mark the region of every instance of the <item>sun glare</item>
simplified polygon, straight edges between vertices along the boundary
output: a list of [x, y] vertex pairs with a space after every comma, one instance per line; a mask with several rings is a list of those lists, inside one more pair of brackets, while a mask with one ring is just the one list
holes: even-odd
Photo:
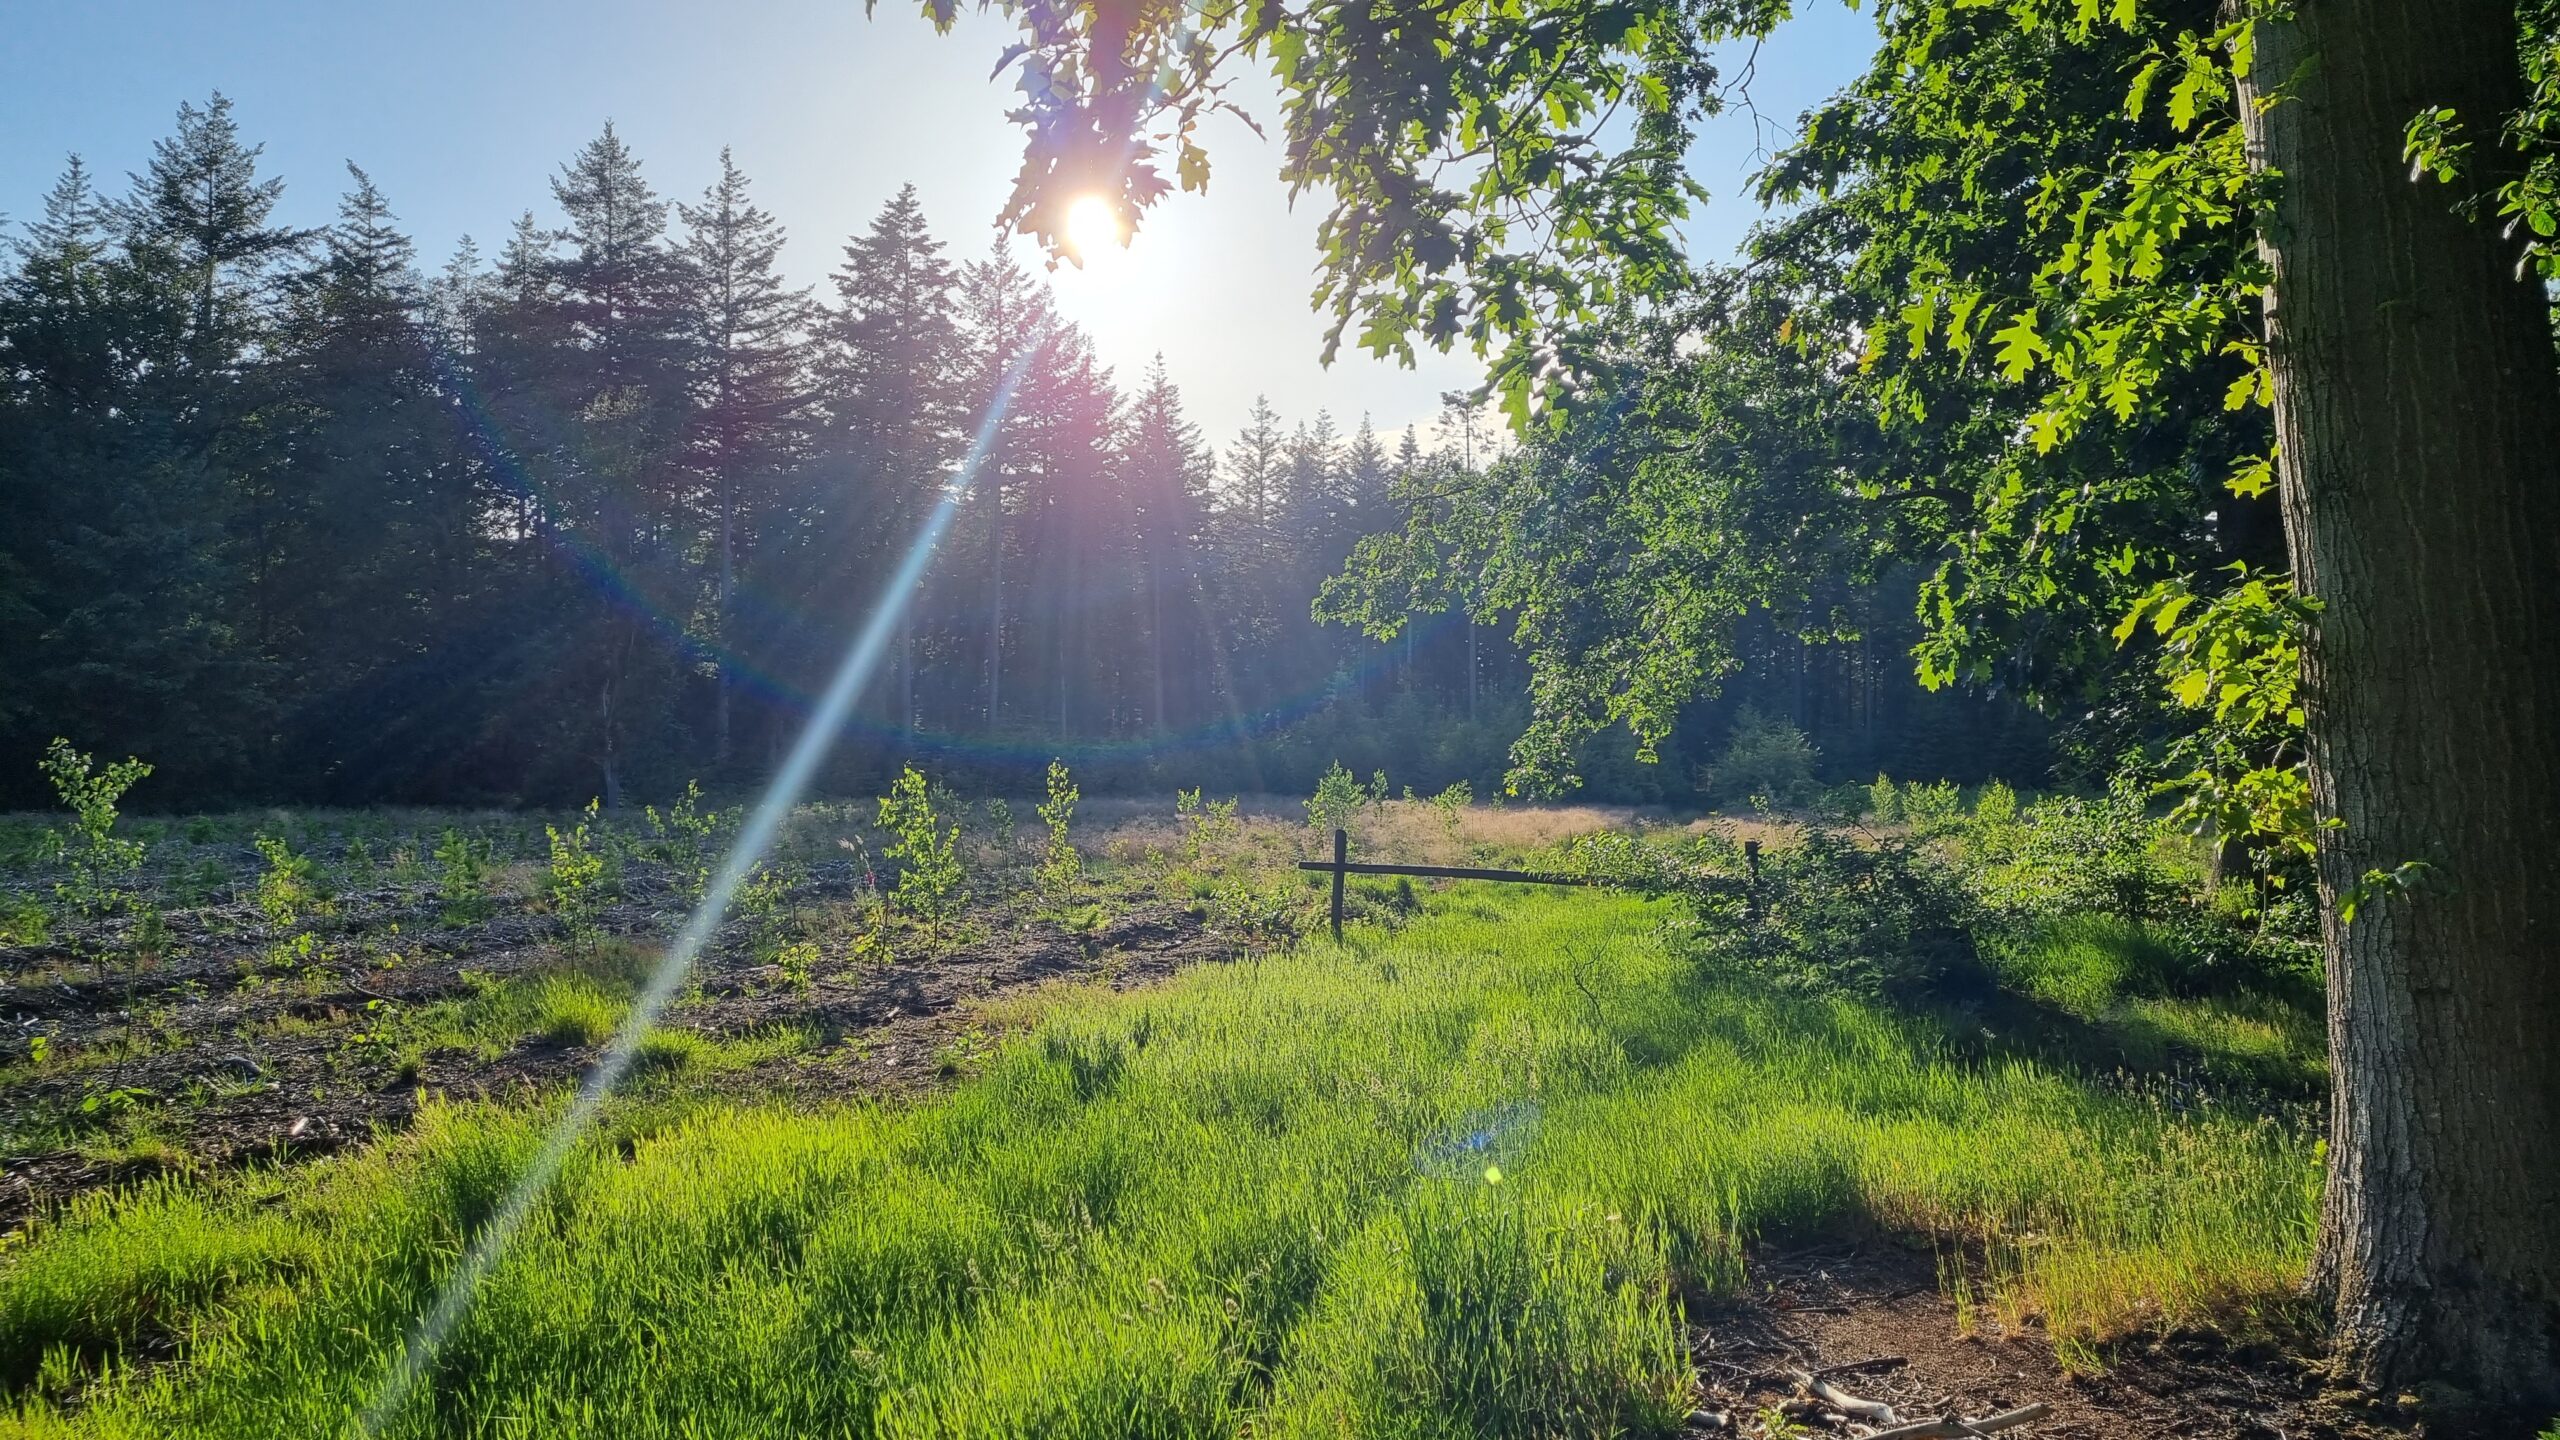
[[1085, 195], [1072, 202], [1066, 217], [1065, 234], [1068, 247], [1079, 262], [1088, 262], [1125, 243], [1124, 231], [1119, 216], [1110, 201], [1099, 195]]

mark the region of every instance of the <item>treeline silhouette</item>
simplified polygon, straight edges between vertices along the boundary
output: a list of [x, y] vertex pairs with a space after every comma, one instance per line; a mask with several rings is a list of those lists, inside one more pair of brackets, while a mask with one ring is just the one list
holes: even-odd
[[[552, 182], [556, 225], [525, 213], [492, 257], [467, 240], [431, 275], [361, 169], [325, 229], [277, 224], [281, 191], [219, 97], [191, 106], [119, 198], [75, 158], [14, 243], [0, 309], [0, 801], [41, 800], [34, 759], [50, 735], [156, 763], [149, 804], [575, 801], [760, 774], [789, 736], [974, 446], [984, 451], [828, 780], [851, 791], [917, 754], [976, 784], [1006, 787], [1065, 753], [1096, 783], [1302, 789], [1334, 759], [1417, 783], [1494, 782], [1521, 717], [1522, 672], [1497, 626], [1443, 614], [1383, 642], [1312, 622], [1308, 602], [1365, 529], [1392, 527], [1397, 487], [1460, 476], [1491, 444], [1455, 406], [1430, 445], [1256, 411], [1220, 456], [1202, 440], [1161, 360], [1125, 387], [1005, 251], [955, 263], [907, 188], [887, 203], [815, 294], [781, 277], [784, 234], [728, 154], [697, 203], [663, 200], [610, 124]], [[1863, 642], [1814, 650], [1770, 628], [1742, 682], [1698, 714], [1693, 754], [1714, 750], [1730, 705], [1750, 699], [1807, 727], [1841, 767], [1964, 774], [2041, 755], [2043, 731], [2008, 707], [1914, 689], [1890, 598], [1864, 597], [1877, 620]], [[1586, 773], [1607, 798], [1685, 796], [1687, 764], [1635, 767], [1622, 745], [1597, 745]]]

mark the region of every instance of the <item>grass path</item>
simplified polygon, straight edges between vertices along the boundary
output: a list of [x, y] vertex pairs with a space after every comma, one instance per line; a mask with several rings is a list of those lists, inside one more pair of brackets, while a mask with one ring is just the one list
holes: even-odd
[[[1686, 1406], [1678, 1297], [1740, 1284], [1747, 1238], [1863, 1226], [1993, 1242], [2001, 1308], [2038, 1314], [2065, 1341], [2259, 1302], [2299, 1273], [2317, 1176], [2308, 1140], [2263, 1119], [2165, 1105], [2022, 1063], [1961, 1064], [1924, 1024], [1851, 1003], [1785, 999], [1691, 974], [1656, 942], [1651, 904], [1607, 895], [1498, 894], [1482, 887], [1451, 892], [1404, 929], [1188, 973], [1149, 992], [1071, 995], [945, 1100], [813, 1114], [731, 1106], [626, 1108], [575, 1158], [391, 1433], [409, 1436], [1438, 1436], [1668, 1433]], [[487, 1107], [430, 1107], [414, 1130], [356, 1155], [293, 1170], [86, 1202], [0, 1262], [0, 1371], [23, 1434], [255, 1436], [345, 1434], [408, 1320], [531, 1148], [542, 1116]]]

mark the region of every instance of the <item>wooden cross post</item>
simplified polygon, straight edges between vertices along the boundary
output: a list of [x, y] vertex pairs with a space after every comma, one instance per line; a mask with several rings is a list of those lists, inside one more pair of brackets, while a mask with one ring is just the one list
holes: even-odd
[[1353, 864], [1348, 861], [1347, 834], [1342, 828], [1335, 828], [1332, 861], [1299, 861], [1300, 870], [1331, 873], [1330, 921], [1335, 940], [1341, 939], [1345, 910], [1346, 876], [1351, 873], [1572, 886], [1603, 886], [1610, 882], [1595, 877], [1560, 875], [1492, 868], [1367, 863]]
[[1343, 934], [1346, 877], [1348, 871], [1346, 830], [1337, 826], [1333, 832], [1333, 855], [1330, 904], [1331, 937], [1339, 944]]

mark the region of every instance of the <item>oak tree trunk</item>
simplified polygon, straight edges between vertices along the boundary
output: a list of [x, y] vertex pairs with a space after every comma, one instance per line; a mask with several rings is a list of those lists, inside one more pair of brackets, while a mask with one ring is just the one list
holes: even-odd
[[[2496, 0], [2301, 0], [2290, 22], [2260, 22], [2256, 66], [2242, 105], [2254, 162], [2282, 177], [2260, 240], [2275, 276], [2266, 307], [2288, 546], [2298, 583], [2325, 605], [2303, 656], [2326, 958], [2333, 1083], [2329, 1166], [2312, 1282], [2333, 1309], [2338, 1358], [2347, 1377], [2377, 1389], [2440, 1381], [2497, 1404], [2560, 1405], [2560, 391], [2546, 299], [2491, 224], [2455, 216], [2449, 187], [2409, 178], [2403, 128], [2423, 107], [2455, 106], [2488, 156], [2496, 127], [2523, 99], [2513, 5]], [[2337, 904], [2372, 872], [2424, 864], [2407, 892], [2369, 895], [2350, 925]]]

